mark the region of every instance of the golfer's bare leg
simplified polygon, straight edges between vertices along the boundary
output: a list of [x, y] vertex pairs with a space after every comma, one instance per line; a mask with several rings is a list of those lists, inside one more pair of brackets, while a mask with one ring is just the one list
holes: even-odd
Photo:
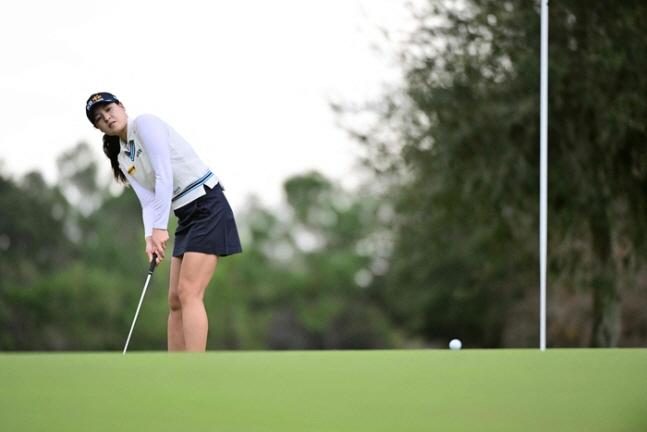
[[168, 321], [168, 351], [186, 351], [182, 321], [182, 310], [180, 300], [178, 293], [178, 287], [182, 263], [182, 257], [172, 257], [171, 263], [169, 295], [168, 299], [170, 310]]
[[182, 260], [177, 288], [180, 302], [183, 332], [186, 351], [198, 352], [205, 351], [208, 331], [208, 320], [203, 301], [205, 290], [213, 275], [217, 265], [218, 256], [193, 252], [186, 252]]

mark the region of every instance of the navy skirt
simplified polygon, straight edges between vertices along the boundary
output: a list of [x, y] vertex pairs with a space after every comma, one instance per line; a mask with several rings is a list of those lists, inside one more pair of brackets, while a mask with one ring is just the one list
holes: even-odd
[[175, 234], [173, 256], [179, 257], [188, 252], [196, 252], [221, 256], [226, 256], [242, 252], [242, 249], [234, 217], [233, 212], [219, 184], [212, 189], [204, 185], [206, 194], [174, 211], [178, 219], [178, 225]]

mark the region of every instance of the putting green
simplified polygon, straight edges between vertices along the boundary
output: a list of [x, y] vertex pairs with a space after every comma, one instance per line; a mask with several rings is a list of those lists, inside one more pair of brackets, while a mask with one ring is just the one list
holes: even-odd
[[647, 349], [579, 350], [460, 350], [256, 352], [211, 352], [204, 354], [174, 354], [146, 352], [116, 353], [56, 353], [0, 354], [0, 430], [13, 432], [136, 431], [457, 431], [647, 431]]

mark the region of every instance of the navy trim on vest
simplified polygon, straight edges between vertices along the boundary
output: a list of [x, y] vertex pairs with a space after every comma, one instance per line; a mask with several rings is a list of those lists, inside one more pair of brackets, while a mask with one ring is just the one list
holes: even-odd
[[135, 147], [134, 140], [129, 140], [130, 150], [126, 150], [126, 155], [130, 157], [131, 161], [134, 161], [135, 157]]
[[213, 175], [212, 171], [208, 171], [205, 175], [193, 183], [188, 186], [181, 192], [179, 194], [172, 198], [172, 202], [177, 200], [206, 183]]

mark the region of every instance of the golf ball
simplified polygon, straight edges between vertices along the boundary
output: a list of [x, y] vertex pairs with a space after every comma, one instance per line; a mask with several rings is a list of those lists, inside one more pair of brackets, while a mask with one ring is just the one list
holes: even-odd
[[454, 339], [450, 341], [449, 346], [450, 349], [455, 350], [461, 349], [462, 345], [461, 341], [458, 339]]

